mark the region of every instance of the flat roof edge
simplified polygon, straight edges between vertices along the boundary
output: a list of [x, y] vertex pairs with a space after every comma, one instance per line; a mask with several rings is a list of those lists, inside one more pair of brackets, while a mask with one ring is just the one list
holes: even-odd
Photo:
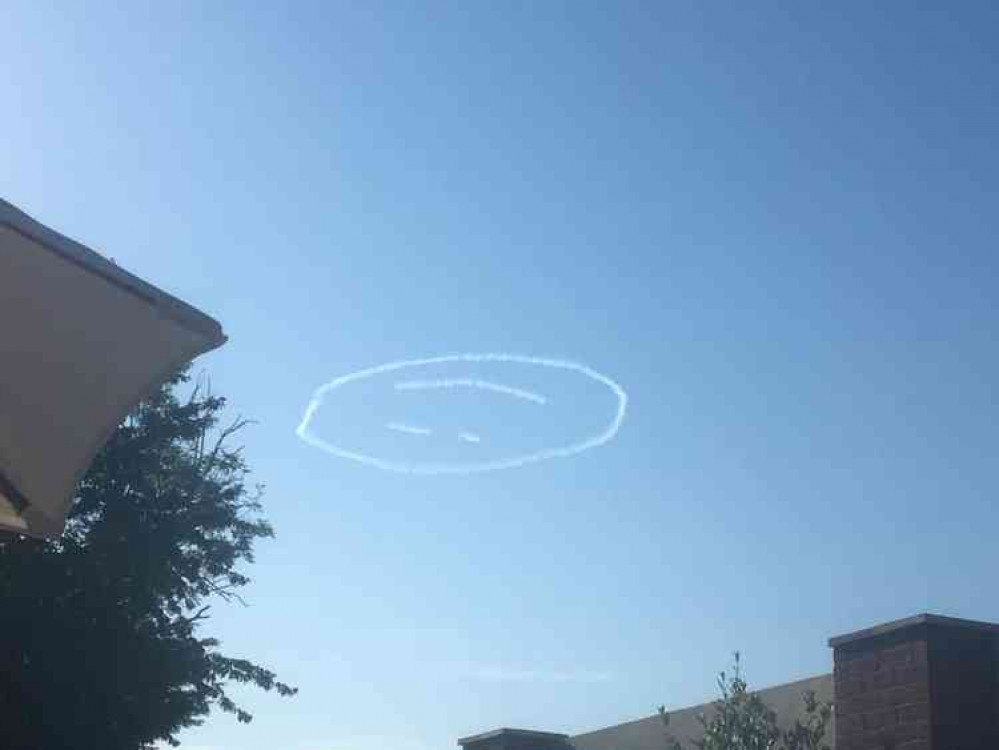
[[463, 746], [505, 735], [524, 738], [553, 739], [564, 740], [568, 739], [568, 735], [560, 733], [556, 733], [544, 731], [520, 729], [503, 727], [481, 733], [459, 738], [456, 743]]
[[882, 624], [837, 636], [828, 639], [828, 646], [835, 648], [855, 642], [873, 638], [920, 626], [935, 626], [975, 630], [985, 633], [999, 634], [999, 624], [944, 616], [927, 613], [922, 613], [914, 616]]

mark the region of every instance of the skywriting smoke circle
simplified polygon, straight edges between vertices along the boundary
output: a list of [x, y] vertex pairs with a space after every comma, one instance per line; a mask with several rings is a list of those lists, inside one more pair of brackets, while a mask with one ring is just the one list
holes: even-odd
[[[551, 459], [571, 457], [608, 443], [617, 435], [626, 415], [628, 396], [623, 387], [613, 379], [584, 364], [567, 360], [502, 353], [466, 353], [418, 359], [395, 361], [343, 375], [320, 386], [313, 395], [295, 432], [304, 442], [337, 457], [389, 472], [420, 475], [471, 474], [510, 469]], [[461, 462], [410, 462], [386, 459], [346, 448], [319, 437], [312, 429], [312, 422], [327, 396], [346, 385], [387, 373], [414, 368], [451, 363], [509, 363], [574, 372], [596, 382], [610, 391], [616, 399], [616, 407], [612, 419], [598, 431], [568, 444], [499, 459]], [[424, 379], [401, 384], [402, 389], [421, 389], [474, 388], [507, 394], [544, 405], [544, 398], [533, 393], [483, 380], [442, 378], [434, 381]], [[412, 428], [403, 428], [403, 431], [426, 432]], [[478, 442], [478, 436], [472, 435], [472, 442]]]

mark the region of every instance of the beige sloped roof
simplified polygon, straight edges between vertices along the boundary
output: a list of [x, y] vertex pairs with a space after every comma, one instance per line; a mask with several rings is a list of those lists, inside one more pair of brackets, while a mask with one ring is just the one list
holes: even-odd
[[221, 346], [226, 339], [218, 322], [116, 266], [100, 255], [38, 223], [8, 203], [0, 200], [0, 528], [44, 537], [60, 535], [76, 484], [114, 428], [143, 396], [197, 355]]
[[[685, 748], [695, 748], [694, 741], [700, 738], [702, 731], [697, 717], [705, 712], [710, 713], [712, 705], [707, 704], [671, 711], [668, 731], [660, 717], [656, 715], [574, 736], [569, 741], [574, 750], [662, 750], [666, 747], [667, 732]], [[812, 690], [820, 701], [833, 701], [833, 676], [829, 674], [789, 683], [757, 691], [765, 703], [774, 710], [782, 727], [788, 727], [804, 713], [803, 694]]]

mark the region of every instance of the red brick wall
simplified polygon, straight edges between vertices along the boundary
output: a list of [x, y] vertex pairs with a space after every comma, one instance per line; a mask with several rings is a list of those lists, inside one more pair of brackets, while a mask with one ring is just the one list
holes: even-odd
[[969, 629], [952, 629], [934, 628], [931, 633], [929, 654], [934, 747], [944, 750], [999, 750], [999, 714], [995, 711], [999, 697], [999, 667], [995, 659], [996, 637]]
[[929, 648], [925, 633], [905, 632], [846, 645], [835, 649], [834, 655], [836, 750], [933, 750], [932, 740]]

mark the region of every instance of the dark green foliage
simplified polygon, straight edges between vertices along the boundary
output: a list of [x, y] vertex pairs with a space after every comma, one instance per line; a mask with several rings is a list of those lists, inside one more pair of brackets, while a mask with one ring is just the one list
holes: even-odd
[[[731, 676], [722, 671], [717, 681], [722, 696], [712, 704], [712, 711], [698, 717], [702, 728], [702, 737], [692, 743], [697, 750], [830, 750], [826, 740], [828, 726], [832, 713], [832, 706], [818, 702], [813, 692], [803, 693], [804, 713], [789, 729], [781, 729], [776, 715], [756, 693], [750, 692], [741, 672], [740, 656], [737, 652]], [[682, 744], [667, 734], [667, 750], [684, 750]], [[660, 706], [659, 712], [668, 733], [669, 716], [664, 706]]]
[[135, 750], [161, 740], [175, 745], [178, 730], [200, 723], [213, 707], [235, 714], [241, 722], [252, 718], [227, 696], [225, 686], [234, 680], [290, 696], [294, 691], [261, 666], [220, 654], [217, 641], [200, 633], [214, 602], [240, 601], [238, 591], [250, 581], [238, 567], [253, 560], [254, 541], [273, 536], [270, 526], [260, 518], [260, 488], [246, 486], [248, 470], [239, 450], [228, 443], [245, 424], [242, 420], [220, 430], [217, 422], [225, 401], [197, 389], [182, 402], [176, 392], [188, 379], [180, 375], [149, 398], [114, 433], [80, 483], [65, 535], [53, 543], [11, 536], [0, 541], [0, 747], [12, 750]]

